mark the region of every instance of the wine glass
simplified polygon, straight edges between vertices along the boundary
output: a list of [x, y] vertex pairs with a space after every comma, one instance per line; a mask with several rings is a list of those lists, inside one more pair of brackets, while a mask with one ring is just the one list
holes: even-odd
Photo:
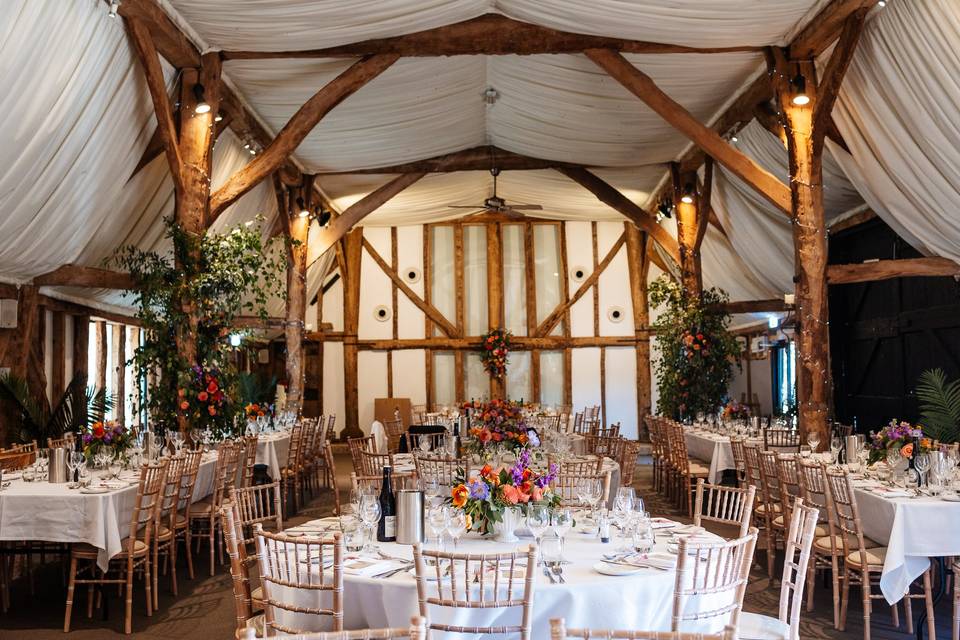
[[431, 436], [427, 435], [421, 435], [418, 439], [418, 443], [420, 451], [424, 454], [428, 454], [431, 449]]
[[569, 532], [573, 525], [573, 514], [569, 508], [559, 508], [553, 515], [553, 525], [554, 531], [560, 542], [560, 559], [562, 560], [565, 538], [566, 534]]
[[821, 441], [820, 438], [820, 434], [815, 431], [811, 431], [807, 436], [807, 443], [810, 448], [812, 453], [817, 453]]
[[443, 552], [443, 539], [449, 523], [449, 510], [445, 505], [439, 504], [435, 504], [428, 509], [426, 521], [426, 525], [429, 531], [437, 541], [438, 550]]
[[539, 547], [543, 535], [549, 526], [550, 522], [550, 515], [549, 511], [545, 506], [539, 505], [529, 505], [526, 521], [527, 526], [533, 535]]
[[360, 499], [360, 517], [367, 532], [367, 536], [368, 544], [364, 546], [364, 551], [371, 552], [375, 550], [374, 546], [372, 542], [373, 533], [381, 516], [381, 509], [378, 498], [374, 494], [364, 493]]
[[108, 478], [116, 479], [119, 478], [119, 474], [122, 467], [120, 457], [110, 456], [107, 463], [108, 474]]
[[447, 524], [447, 532], [453, 540], [454, 546], [454, 550], [456, 551], [458, 544], [459, 537], [466, 531], [466, 514], [462, 511], [458, 509], [450, 509]]
[[929, 454], [924, 453], [920, 453], [915, 456], [914, 463], [918, 476], [918, 485], [923, 486], [926, 484], [925, 479], [926, 474], [931, 465], [931, 458]]
[[899, 445], [895, 445], [887, 448], [886, 460], [889, 467], [893, 470], [898, 466], [902, 459], [902, 453]]
[[615, 502], [615, 509], [621, 509], [628, 512], [633, 510], [635, 499], [635, 490], [631, 487], [619, 487]]
[[77, 470], [84, 460], [84, 455], [82, 452], [74, 451], [70, 451], [67, 456], [66, 462], [69, 472], [69, 479], [70, 483], [67, 488], [74, 489], [79, 487], [79, 483], [74, 480], [74, 476], [77, 474]]
[[831, 456], [832, 464], [836, 465], [839, 460], [839, 454], [843, 446], [841, 438], [838, 436], [833, 436], [830, 441], [830, 452]]

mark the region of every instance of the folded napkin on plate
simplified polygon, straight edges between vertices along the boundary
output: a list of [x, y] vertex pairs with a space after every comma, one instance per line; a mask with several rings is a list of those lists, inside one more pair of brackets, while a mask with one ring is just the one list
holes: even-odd
[[871, 490], [871, 492], [877, 495], [890, 498], [897, 497], [908, 497], [912, 494], [903, 489], [899, 489], [880, 486]]
[[676, 566], [677, 556], [666, 553], [656, 552], [648, 554], [640, 554], [628, 556], [619, 562], [624, 564], [628, 564], [640, 567], [652, 567], [664, 569], [671, 569]]
[[121, 480], [113, 480], [109, 481], [101, 482], [99, 486], [112, 490], [116, 490], [125, 488], [130, 486], [130, 482], [125, 481]]
[[650, 524], [653, 529], [658, 529], [676, 527], [682, 526], [679, 522], [671, 520], [666, 518], [660, 517], [655, 517], [650, 519]]
[[856, 487], [863, 488], [873, 488], [882, 487], [881, 483], [877, 481], [873, 480], [863, 479], [865, 480], [855, 480], [851, 483]]
[[383, 573], [409, 565], [409, 562], [389, 559], [362, 557], [353, 557], [344, 561], [344, 572], [348, 574], [363, 577], [373, 577]]
[[674, 534], [682, 534], [687, 535], [700, 534], [705, 532], [705, 529], [702, 527], [689, 524], [679, 526], [674, 529]]

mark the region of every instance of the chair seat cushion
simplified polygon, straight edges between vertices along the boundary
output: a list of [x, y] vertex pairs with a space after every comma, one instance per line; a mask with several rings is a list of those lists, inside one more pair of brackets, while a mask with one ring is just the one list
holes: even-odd
[[[756, 506], [755, 511], [760, 514], [765, 514], [767, 511], [767, 506], [764, 502]], [[773, 503], [773, 513], [781, 513], [781, 505], [777, 503]]]
[[693, 459], [688, 460], [690, 473], [693, 475], [709, 475], [709, 467], [710, 466]]
[[[817, 525], [815, 532], [815, 538], [826, 537], [829, 535], [829, 532], [825, 526]], [[773, 523], [775, 526], [782, 527], [784, 526], [784, 517], [785, 516], [781, 515], [774, 518]], [[828, 543], [829, 546], [829, 540]]]
[[[831, 554], [831, 545], [829, 535], [821, 537], [817, 537], [814, 542], [814, 546], [817, 550], [827, 554]], [[834, 536], [834, 545], [839, 555], [842, 555], [843, 545], [842, 536], [838, 534]], [[881, 546], [880, 544], [868, 538], [864, 538], [864, 543], [866, 548], [873, 548]]]
[[235, 637], [238, 640], [245, 640], [248, 636], [246, 635], [247, 631], [251, 629], [254, 630], [256, 638], [265, 638], [265, 622], [263, 614], [259, 614], [247, 620], [245, 630], [236, 630]]
[[[73, 544], [71, 549], [71, 553], [78, 558], [87, 559], [97, 559], [101, 550], [92, 545], [84, 543]], [[142, 540], [136, 539], [133, 546], [133, 553], [134, 557], [140, 557], [146, 555], [148, 551], [148, 547]], [[131, 538], [127, 538], [121, 541], [121, 550], [110, 559], [115, 560], [127, 556], [131, 542]]]
[[[887, 551], [887, 547], [874, 547], [865, 550], [868, 567], [878, 567], [882, 568], [885, 562]], [[861, 567], [861, 555], [858, 550], [849, 554], [846, 559], [847, 563], [852, 566]]]
[[262, 608], [264, 598], [263, 593], [262, 586], [259, 586], [251, 591], [251, 597], [253, 604], [259, 608]]
[[789, 640], [790, 629], [788, 624], [774, 617], [754, 613], [742, 612], [740, 616], [737, 635], [738, 640]]
[[213, 509], [213, 505], [210, 498], [206, 498], [194, 503], [190, 507], [190, 518], [209, 518]]

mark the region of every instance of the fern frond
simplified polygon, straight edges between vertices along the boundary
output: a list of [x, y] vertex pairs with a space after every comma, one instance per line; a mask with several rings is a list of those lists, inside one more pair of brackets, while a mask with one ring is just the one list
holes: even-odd
[[960, 442], [960, 379], [948, 382], [945, 373], [942, 369], [925, 370], [918, 379], [916, 394], [920, 404], [921, 421], [926, 435], [944, 442]]

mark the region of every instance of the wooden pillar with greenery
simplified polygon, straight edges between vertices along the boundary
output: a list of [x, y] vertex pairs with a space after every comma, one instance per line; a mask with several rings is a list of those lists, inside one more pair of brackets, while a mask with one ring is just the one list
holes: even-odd
[[647, 281], [650, 262], [647, 252], [648, 236], [630, 222], [624, 223], [635, 336], [636, 340], [636, 383], [638, 436], [644, 436], [646, 432], [644, 417], [652, 412], [652, 397], [650, 347], [649, 312], [647, 294]]
[[281, 213], [285, 219], [287, 234], [286, 246], [287, 260], [287, 279], [285, 333], [286, 350], [287, 410], [299, 412], [302, 408], [305, 373], [304, 364], [304, 347], [305, 319], [307, 303], [306, 296], [307, 252], [313, 189], [313, 176], [305, 176], [303, 186], [288, 191], [285, 210]]
[[678, 163], [671, 163], [671, 175], [673, 187], [673, 201], [676, 218], [680, 261], [681, 283], [686, 294], [691, 298], [699, 298], [702, 287], [702, 274], [698, 238], [700, 219], [706, 215], [700, 199], [696, 172], [682, 171]]

